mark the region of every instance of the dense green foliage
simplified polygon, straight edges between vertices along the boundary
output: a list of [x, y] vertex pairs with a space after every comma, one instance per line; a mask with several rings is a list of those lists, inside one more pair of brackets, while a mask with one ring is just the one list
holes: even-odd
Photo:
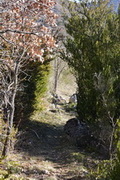
[[[22, 82], [21, 89], [19, 89], [16, 100], [16, 106], [15, 119], [17, 122], [18, 123], [21, 118], [23, 122], [27, 117], [28, 119], [31, 114], [32, 114], [34, 110], [39, 110], [39, 111], [43, 110], [45, 105], [42, 103], [44, 103], [43, 99], [47, 90], [47, 86], [48, 82], [49, 74], [50, 67], [49, 62], [44, 62], [46, 63], [42, 64], [38, 62], [29, 62], [31, 63], [27, 64], [27, 69], [28, 69], [25, 74], [25, 80]], [[21, 76], [21, 80], [23, 78], [24, 80], [24, 74], [22, 78]]]
[[50, 67], [49, 62], [42, 64], [41, 64], [38, 62], [32, 62], [30, 65], [28, 75], [29, 73], [28, 79], [30, 80], [25, 81], [25, 86], [27, 86], [27, 88], [25, 88], [25, 101], [29, 102], [27, 104], [28, 107], [27, 108], [28, 112], [31, 112], [32, 114], [32, 111], [37, 109], [42, 110], [44, 107], [42, 100], [43, 97], [44, 99], [45, 92], [46, 94], [48, 81]]
[[78, 86], [78, 114], [82, 120], [91, 121], [98, 121], [99, 119], [111, 121], [111, 119], [118, 119], [120, 111], [119, 113], [120, 106], [119, 101], [120, 99], [118, 81], [119, 83], [120, 52], [120, 48], [119, 23], [119, 19], [117, 14], [110, 13], [110, 9], [105, 1], [99, 1], [99, 5], [94, 3], [92, 5], [87, 7], [85, 4], [81, 4], [78, 12], [72, 14], [67, 23], [66, 26], [67, 33], [70, 35], [65, 43], [66, 49], [66, 53], [65, 58], [68, 63], [73, 69], [74, 74], [75, 74]]

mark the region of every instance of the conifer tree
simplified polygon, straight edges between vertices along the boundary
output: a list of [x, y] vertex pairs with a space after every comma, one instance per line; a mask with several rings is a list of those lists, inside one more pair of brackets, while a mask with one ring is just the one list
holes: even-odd
[[68, 63], [73, 69], [76, 79], [78, 87], [78, 102], [77, 109], [80, 119], [84, 121], [94, 122], [99, 120], [109, 122], [113, 127], [114, 123], [114, 120], [118, 118], [119, 114], [119, 107], [118, 98], [115, 94], [117, 86], [116, 88], [115, 84], [117, 84], [119, 78], [120, 56], [119, 30], [119, 22], [117, 14], [112, 13], [111, 7], [109, 7], [109, 0], [94, 1], [91, 3], [86, 4], [84, 2], [76, 4], [76, 10], [72, 13], [70, 18], [68, 18], [68, 22], [66, 25], [66, 30], [69, 35], [65, 43], [66, 49], [66, 53], [64, 57]]

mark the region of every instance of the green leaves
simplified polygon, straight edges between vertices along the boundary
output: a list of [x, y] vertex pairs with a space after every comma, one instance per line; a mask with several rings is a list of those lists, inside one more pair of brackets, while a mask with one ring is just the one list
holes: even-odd
[[79, 98], [78, 103], [78, 112], [80, 116], [83, 119], [89, 120], [93, 119], [95, 121], [98, 119], [105, 119], [104, 114], [99, 113], [105, 111], [107, 115], [107, 111], [112, 111], [112, 117], [116, 116], [115, 108], [117, 104], [117, 100], [115, 96], [115, 92], [114, 85], [117, 80], [119, 68], [120, 52], [120, 44], [118, 40], [119, 38], [119, 22], [117, 14], [113, 14], [110, 7], [108, 7], [108, 0], [104, 1], [100, 1], [97, 3], [93, 3], [89, 6], [85, 5], [84, 3], [80, 3], [76, 4], [77, 8], [75, 9], [75, 13], [72, 12], [67, 24], [66, 25], [66, 29], [69, 36], [65, 42], [66, 52], [65, 59], [73, 69], [74, 69], [78, 85]]

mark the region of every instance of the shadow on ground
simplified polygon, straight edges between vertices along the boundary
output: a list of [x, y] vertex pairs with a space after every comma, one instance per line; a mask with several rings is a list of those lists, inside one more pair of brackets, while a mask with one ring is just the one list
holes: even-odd
[[[21, 129], [18, 134], [17, 141], [15, 148], [17, 152], [21, 155], [23, 155], [22, 158], [21, 165], [23, 169], [22, 174], [28, 177], [34, 177], [34, 179], [49, 180], [51, 175], [51, 180], [77, 180], [81, 179], [86, 180], [90, 180], [87, 177], [88, 170], [92, 168], [94, 169], [96, 166], [95, 159], [98, 159], [98, 156], [94, 155], [93, 154], [82, 149], [78, 149], [76, 145], [74, 144], [69, 142], [63, 130], [63, 126], [59, 125], [49, 125], [51, 124], [30, 120], [32, 121], [27, 121], [21, 128]], [[57, 178], [53, 178], [54, 175]]]
[[42, 157], [46, 160], [56, 163], [65, 164], [72, 162], [71, 155], [72, 148], [77, 149], [77, 147], [70, 145], [63, 131], [63, 127], [61, 126], [50, 125], [48, 124], [35, 121], [28, 121], [24, 126], [21, 131], [19, 131], [17, 143], [16, 142], [15, 149], [18, 150], [20, 152], [24, 152], [28, 155], [34, 157], [32, 156]]

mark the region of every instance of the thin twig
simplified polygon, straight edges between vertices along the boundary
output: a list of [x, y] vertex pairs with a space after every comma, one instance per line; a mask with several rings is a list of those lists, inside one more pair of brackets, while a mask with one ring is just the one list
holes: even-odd
[[40, 138], [36, 131], [32, 129], [30, 130], [33, 131], [37, 137], [39, 140]]

